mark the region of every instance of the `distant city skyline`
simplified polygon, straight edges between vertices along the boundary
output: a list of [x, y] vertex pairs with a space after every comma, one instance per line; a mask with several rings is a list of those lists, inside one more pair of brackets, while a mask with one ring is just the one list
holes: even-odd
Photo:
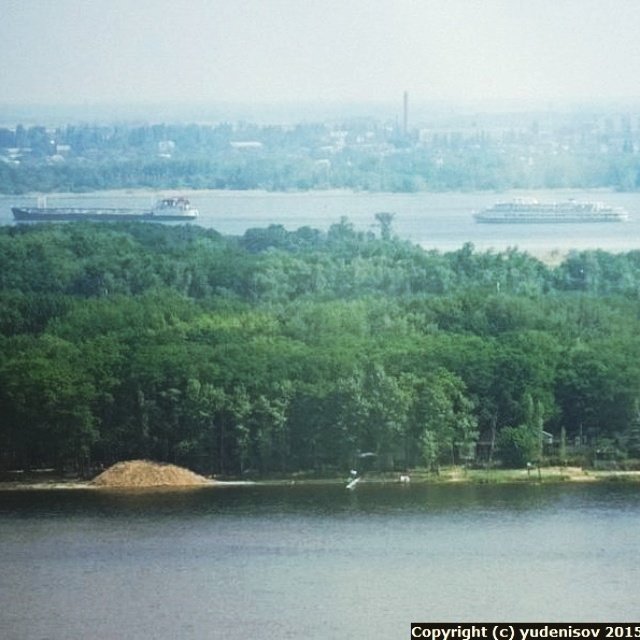
[[318, 0], [304, 3], [297, 0], [190, 0], [178, 3], [168, 0], [2, 0], [0, 28], [4, 54], [0, 60], [0, 105], [108, 105], [305, 104], [320, 108], [337, 104], [372, 103], [394, 105], [395, 113], [402, 117], [404, 91], [408, 91], [412, 104], [474, 103], [518, 105], [593, 101], [640, 101], [640, 39], [635, 31], [640, 22], [640, 4], [634, 0], [528, 0], [446, 0]]

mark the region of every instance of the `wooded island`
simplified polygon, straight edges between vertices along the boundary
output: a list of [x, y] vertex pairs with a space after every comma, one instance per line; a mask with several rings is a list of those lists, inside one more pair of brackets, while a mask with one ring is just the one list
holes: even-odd
[[469, 244], [449, 254], [425, 250], [396, 238], [380, 216], [380, 233], [356, 231], [346, 218], [325, 232], [306, 227], [291, 232], [280, 226], [248, 230], [242, 237], [227, 237], [199, 227], [136, 223], [82, 223], [0, 228], [0, 465], [3, 470], [47, 467], [84, 469], [136, 457], [171, 462], [205, 473], [232, 476], [302, 471], [343, 472], [360, 460], [377, 469], [437, 468], [440, 464], [523, 466], [540, 462], [603, 465], [634, 469], [640, 456], [640, 299], [640, 251], [614, 255], [600, 251], [573, 253], [555, 268], [517, 250], [479, 253]]

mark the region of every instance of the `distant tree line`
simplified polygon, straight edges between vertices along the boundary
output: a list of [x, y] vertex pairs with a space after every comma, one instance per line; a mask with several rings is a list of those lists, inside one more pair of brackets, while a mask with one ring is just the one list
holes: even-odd
[[617, 133], [594, 131], [555, 132], [555, 139], [534, 130], [490, 131], [438, 131], [401, 135], [397, 128], [373, 121], [355, 122], [340, 127], [323, 124], [302, 124], [292, 127], [241, 124], [199, 125], [71, 125], [50, 131], [43, 126], [0, 128], [0, 193], [11, 194], [70, 191], [76, 192], [121, 188], [178, 188], [296, 190], [340, 188], [358, 190], [400, 192], [458, 190], [497, 190], [513, 188], [612, 188], [631, 191], [640, 188], [640, 140], [637, 132], [627, 128]]
[[430, 252], [398, 239], [387, 226], [383, 237], [355, 230], [347, 219], [323, 232], [307, 227], [291, 232], [280, 226], [248, 230], [242, 237], [226, 237], [196, 226], [79, 223], [0, 228], [0, 466], [4, 469], [48, 466], [80, 468], [140, 457], [183, 464], [204, 472], [224, 474], [345, 471], [365, 452], [379, 469], [436, 468], [443, 464], [501, 464], [516, 466], [541, 460], [634, 465], [640, 457], [640, 290], [640, 252], [614, 255], [599, 251], [574, 253], [555, 269], [518, 250], [478, 253], [471, 244], [451, 253]]

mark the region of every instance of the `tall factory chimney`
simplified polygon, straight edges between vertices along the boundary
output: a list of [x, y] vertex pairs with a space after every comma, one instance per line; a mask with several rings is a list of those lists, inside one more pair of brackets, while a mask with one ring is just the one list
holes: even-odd
[[408, 93], [405, 89], [403, 96], [403, 135], [406, 137], [408, 134]]

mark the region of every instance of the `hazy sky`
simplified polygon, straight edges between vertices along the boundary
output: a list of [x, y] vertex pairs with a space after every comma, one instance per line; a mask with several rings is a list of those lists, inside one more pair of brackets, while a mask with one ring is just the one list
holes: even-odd
[[504, 100], [564, 100], [640, 98], [640, 0], [0, 0], [0, 103], [50, 103], [59, 104], [161, 102], [397, 102], [406, 88], [414, 101]]

